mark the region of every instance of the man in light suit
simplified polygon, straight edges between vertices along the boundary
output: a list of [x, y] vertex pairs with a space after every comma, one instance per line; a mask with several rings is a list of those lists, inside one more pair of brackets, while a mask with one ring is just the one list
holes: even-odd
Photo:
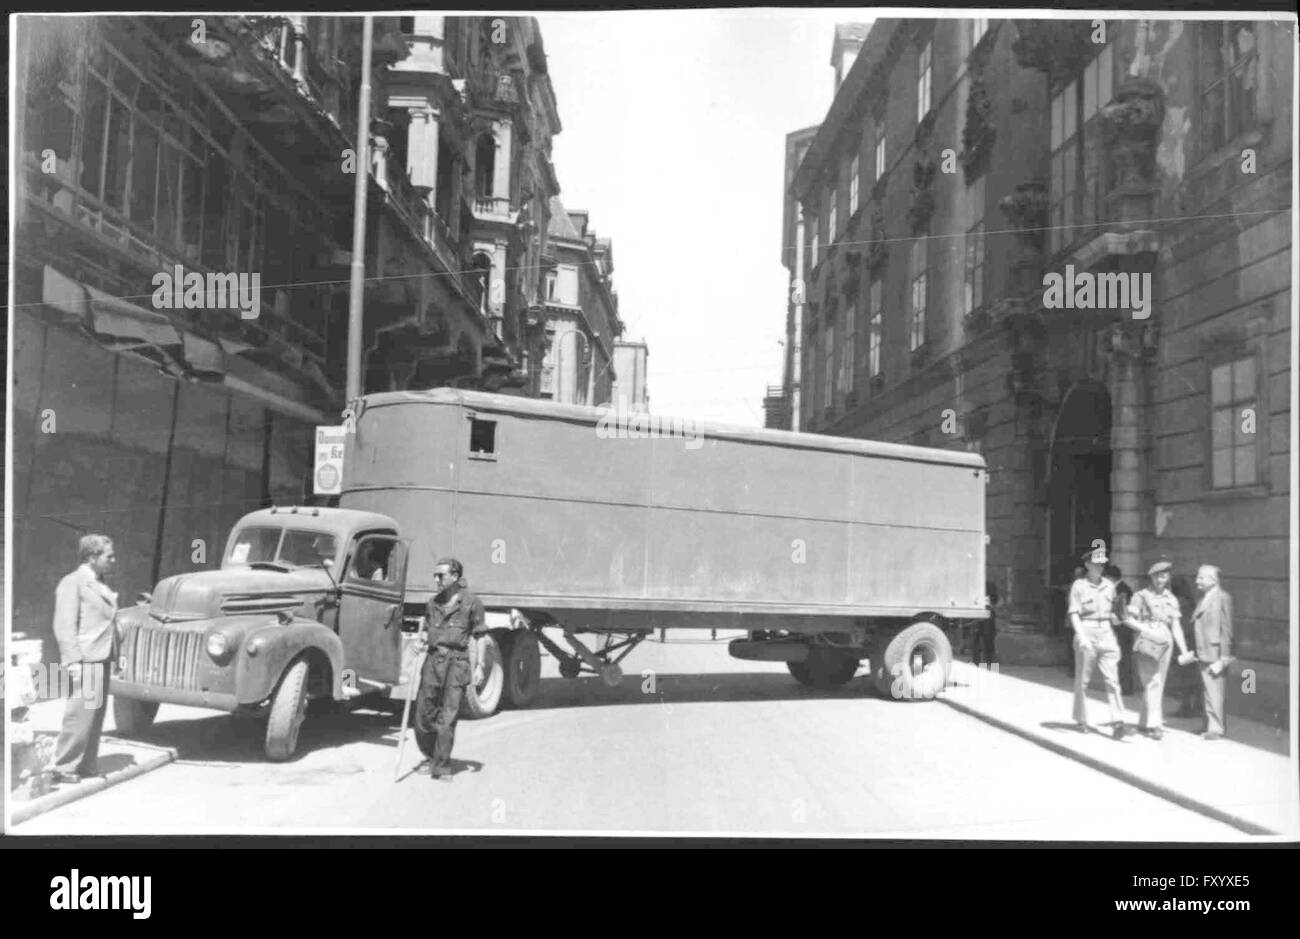
[[1228, 665], [1234, 660], [1231, 655], [1232, 635], [1232, 598], [1219, 584], [1220, 570], [1212, 565], [1203, 565], [1198, 570], [1196, 587], [1203, 592], [1193, 614], [1195, 645], [1195, 658], [1198, 662], [1203, 691], [1206, 727], [1202, 735], [1207, 740], [1221, 739], [1225, 733], [1225, 690]]
[[115, 555], [112, 540], [102, 534], [91, 534], [81, 538], [79, 545], [80, 566], [61, 580], [57, 588], [53, 628], [60, 652], [60, 662], [70, 679], [71, 693], [66, 705], [61, 734], [58, 740], [53, 769], [57, 782], [73, 782], [96, 774], [99, 742], [107, 706], [109, 673], [115, 650], [115, 617], [117, 610], [117, 594], [103, 581], [114, 569]]

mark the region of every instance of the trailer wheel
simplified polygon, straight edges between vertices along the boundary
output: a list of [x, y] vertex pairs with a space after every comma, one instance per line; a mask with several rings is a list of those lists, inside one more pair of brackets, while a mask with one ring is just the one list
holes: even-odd
[[507, 640], [502, 646], [502, 656], [504, 663], [504, 680], [503, 699], [505, 706], [518, 709], [527, 708], [535, 698], [539, 688], [541, 660], [539, 643], [535, 634], [527, 630], [509, 630]]
[[788, 669], [793, 677], [800, 683], [806, 686], [822, 690], [838, 687], [852, 680], [858, 669], [859, 661], [854, 657], [815, 647], [809, 647], [809, 657], [803, 662], [787, 662]]
[[123, 697], [114, 694], [113, 699], [113, 710], [115, 729], [118, 734], [129, 737], [145, 733], [152, 725], [159, 707], [159, 703]]
[[947, 685], [952, 663], [952, 650], [948, 638], [940, 628], [929, 622], [914, 623], [897, 634], [886, 647], [879, 666], [875, 668], [876, 687], [881, 694], [897, 700], [931, 700]]
[[477, 686], [471, 682], [465, 687], [461, 705], [461, 715], [472, 718], [484, 718], [495, 714], [500, 705], [505, 678], [505, 674], [500, 646], [494, 636], [490, 633], [483, 638], [482, 650], [484, 661], [484, 682]]
[[268, 718], [264, 749], [269, 759], [277, 762], [289, 759], [296, 750], [300, 728], [305, 716], [307, 683], [309, 665], [305, 659], [298, 659], [286, 671], [273, 697]]

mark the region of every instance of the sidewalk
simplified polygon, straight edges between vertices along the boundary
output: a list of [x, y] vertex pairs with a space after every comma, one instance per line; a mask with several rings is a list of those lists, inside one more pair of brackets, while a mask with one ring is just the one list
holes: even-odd
[[[114, 737], [111, 703], [99, 749], [98, 768], [101, 775], [71, 784], [59, 784], [45, 794], [30, 799], [22, 789], [13, 789], [5, 794], [5, 802], [12, 806], [11, 825], [17, 827], [24, 821], [136, 777], [173, 761], [177, 756], [175, 749], [134, 741], [129, 741]], [[65, 706], [63, 700], [41, 700], [28, 709], [28, 720], [36, 737], [58, 738]], [[16, 775], [19, 770], [15, 765], [11, 771]]]
[[[1200, 718], [1165, 717], [1165, 737], [1159, 742], [1135, 733], [1120, 743], [1111, 738], [1100, 679], [1095, 676], [1089, 691], [1089, 716], [1096, 729], [1089, 735], [1078, 734], [1072, 721], [1073, 679], [1060, 667], [1007, 666], [995, 672], [954, 661], [950, 683], [938, 700], [1146, 791], [1255, 835], [1300, 836], [1300, 801], [1293, 758], [1288, 755], [1289, 737], [1271, 727], [1239, 718], [1228, 722], [1228, 738], [1208, 742], [1199, 736]], [[1136, 694], [1125, 698], [1127, 721], [1131, 729], [1137, 727]]]

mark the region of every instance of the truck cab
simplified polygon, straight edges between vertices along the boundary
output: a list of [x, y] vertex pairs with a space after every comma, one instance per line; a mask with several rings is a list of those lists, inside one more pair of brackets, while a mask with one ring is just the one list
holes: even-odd
[[118, 615], [118, 645], [110, 685], [118, 731], [128, 735], [148, 729], [163, 702], [221, 709], [241, 718], [265, 719], [265, 752], [273, 760], [288, 759], [296, 750], [299, 730], [310, 700], [342, 702], [373, 691], [402, 697], [404, 638], [403, 607], [408, 547], [395, 520], [379, 513], [333, 508], [272, 507], [246, 514], [230, 532], [219, 569], [179, 574], [160, 580], [154, 591]]

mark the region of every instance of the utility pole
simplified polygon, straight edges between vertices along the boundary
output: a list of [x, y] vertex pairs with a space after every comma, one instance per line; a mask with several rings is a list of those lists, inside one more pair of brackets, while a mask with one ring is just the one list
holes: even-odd
[[363, 34], [362, 67], [356, 148], [354, 203], [354, 219], [347, 349], [346, 402], [349, 407], [362, 394], [361, 365], [365, 257], [365, 234], [369, 168], [369, 142], [373, 25], [373, 17], [365, 16], [363, 20]]
[[805, 222], [802, 202], [798, 206], [798, 218], [796, 232], [795, 284], [793, 333], [790, 365], [791, 387], [791, 431], [800, 431], [802, 352], [803, 311], [806, 288], [804, 281], [804, 256]]

